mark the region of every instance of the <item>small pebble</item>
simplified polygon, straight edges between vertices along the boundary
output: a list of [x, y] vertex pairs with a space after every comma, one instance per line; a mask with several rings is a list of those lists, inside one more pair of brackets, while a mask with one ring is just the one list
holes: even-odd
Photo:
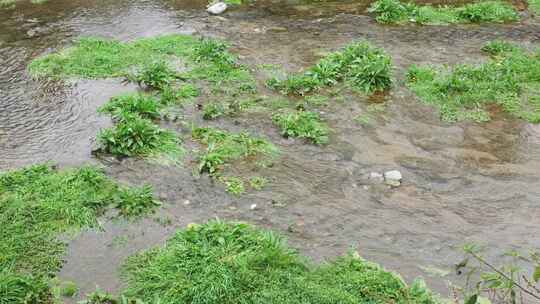
[[250, 206], [250, 210], [255, 210], [257, 208], [257, 204], [253, 204]]
[[188, 200], [185, 200], [183, 203], [185, 206], [189, 205], [192, 203]]

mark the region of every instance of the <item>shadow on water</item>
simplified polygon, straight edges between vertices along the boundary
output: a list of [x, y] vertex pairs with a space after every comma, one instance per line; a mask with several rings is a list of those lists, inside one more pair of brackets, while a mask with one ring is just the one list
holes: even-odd
[[[91, 145], [98, 130], [111, 124], [107, 118], [97, 115], [96, 109], [110, 97], [134, 89], [114, 79], [92, 81], [38, 82], [31, 80], [25, 70], [30, 60], [44, 53], [66, 47], [77, 37], [91, 35], [127, 40], [169, 33], [190, 33], [227, 39], [246, 64], [253, 67], [260, 64], [279, 64], [292, 73], [315, 63], [321, 52], [332, 51], [355, 39], [366, 39], [383, 48], [392, 56], [395, 67], [396, 86], [386, 95], [369, 98], [348, 94], [344, 103], [333, 103], [320, 110], [333, 129], [332, 142], [326, 147], [317, 147], [281, 138], [266, 116], [245, 116], [217, 121], [217, 126], [233, 130], [247, 129], [268, 137], [280, 147], [283, 155], [270, 170], [271, 183], [265, 190], [236, 198], [230, 196], [206, 177], [194, 178], [188, 159], [184, 167], [165, 167], [136, 160], [101, 162], [111, 176], [130, 184], [152, 183], [165, 205], [158, 217], [171, 219], [171, 224], [165, 226], [148, 218], [139, 224], [106, 221], [104, 232], [88, 231], [71, 242], [60, 277], [76, 281], [84, 293], [92, 291], [97, 284], [104, 290], [117, 291], [122, 287], [117, 268], [124, 258], [138, 250], [162, 243], [178, 228], [215, 217], [248, 221], [285, 233], [293, 245], [316, 260], [334, 257], [353, 247], [366, 257], [401, 273], [409, 280], [421, 274], [439, 292], [447, 295], [446, 280], [461, 280], [452, 273], [452, 265], [460, 259], [459, 247], [466, 241], [479, 241], [489, 244], [494, 260], [500, 259], [503, 249], [540, 247], [540, 204], [540, 128], [499, 114], [491, 123], [479, 124], [465, 122], [451, 125], [441, 122], [432, 108], [421, 104], [403, 84], [406, 68], [412, 64], [474, 63], [486, 59], [479, 50], [484, 43], [493, 39], [505, 39], [529, 46], [538, 45], [540, 28], [536, 20], [527, 19], [517, 24], [421, 27], [417, 26], [387, 27], [378, 25], [365, 14], [366, 1], [310, 4], [301, 1], [265, 2], [262, 6], [233, 9], [219, 17], [207, 16], [203, 1], [81, 1], [65, 0], [37, 6], [26, 4], [14, 10], [0, 11], [0, 170], [48, 160], [67, 166], [100, 161], [90, 158]], [[394, 189], [367, 183], [365, 174], [398, 168], [404, 175], [404, 185]], [[361, 125], [354, 119], [365, 112], [373, 102], [384, 105], [384, 112], [378, 113], [369, 125]], [[433, 267], [450, 272], [445, 278], [431, 276]], [[179, 125], [170, 125], [180, 132], [187, 132]], [[249, 210], [252, 203], [258, 204], [257, 210]]]

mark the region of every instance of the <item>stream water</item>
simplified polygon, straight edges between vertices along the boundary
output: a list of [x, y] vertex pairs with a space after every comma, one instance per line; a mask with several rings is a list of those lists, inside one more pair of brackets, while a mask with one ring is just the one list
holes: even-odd
[[[453, 273], [453, 265], [461, 259], [460, 247], [466, 242], [475, 241], [487, 245], [490, 258], [498, 262], [505, 250], [540, 248], [540, 127], [498, 113], [491, 122], [482, 124], [467, 122], [452, 124], [441, 122], [433, 108], [422, 104], [403, 84], [405, 71], [412, 64], [438, 64], [473, 63], [487, 60], [479, 50], [486, 41], [503, 38], [532, 48], [540, 43], [540, 22], [527, 17], [519, 23], [502, 25], [418, 26], [380, 26], [365, 12], [368, 2], [354, 1], [310, 5], [297, 1], [263, 1], [258, 5], [232, 10], [219, 17], [208, 16], [204, 10], [205, 3], [198, 0], [157, 1], [105, 0], [52, 0], [42, 5], [20, 4], [13, 10], [0, 10], [0, 171], [50, 160], [64, 167], [92, 163], [104, 165], [109, 175], [127, 184], [151, 183], [164, 205], [158, 216], [171, 218], [173, 225], [163, 225], [150, 219], [135, 223], [104, 220], [104, 231], [86, 231], [71, 241], [60, 278], [76, 281], [83, 294], [97, 287], [114, 292], [122, 288], [118, 267], [126, 257], [140, 250], [162, 243], [178, 229], [191, 222], [201, 222], [215, 217], [246, 221], [284, 233], [293, 246], [317, 261], [332, 258], [354, 248], [363, 256], [401, 273], [407, 281], [422, 275], [437, 292], [448, 295], [447, 281], [461, 282], [461, 278]], [[111, 125], [108, 118], [98, 115], [95, 110], [111, 97], [135, 89], [116, 79], [72, 81], [68, 83], [33, 81], [25, 69], [32, 59], [47, 52], [63, 49], [79, 36], [95, 36], [127, 40], [158, 35], [166, 33], [184, 33], [222, 38], [230, 42], [242, 61], [252, 67], [262, 64], [277, 64], [292, 72], [313, 64], [322, 52], [334, 50], [353, 40], [365, 39], [385, 49], [394, 59], [396, 85], [384, 99], [385, 110], [366, 127], [353, 119], [367, 110], [371, 100], [360, 96], [347, 96], [345, 103], [329, 105], [321, 111], [333, 130], [330, 145], [319, 147], [281, 138], [267, 116], [249, 115], [212, 122], [217, 126], [231, 130], [247, 130], [271, 138], [283, 152], [269, 172], [270, 184], [264, 190], [239, 197], [231, 196], [205, 176], [194, 178], [189, 157], [183, 167], [168, 167], [133, 159], [121, 161], [92, 158], [90, 151], [98, 129]], [[364, 175], [393, 169], [401, 170], [404, 177], [403, 185], [397, 188], [368, 185]], [[171, 122], [168, 127], [184, 133], [182, 126]]]

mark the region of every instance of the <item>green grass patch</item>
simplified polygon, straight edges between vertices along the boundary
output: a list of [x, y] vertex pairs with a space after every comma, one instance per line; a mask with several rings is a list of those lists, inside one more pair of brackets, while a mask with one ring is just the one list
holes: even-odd
[[238, 196], [246, 192], [244, 182], [241, 178], [232, 176], [224, 176], [219, 178], [220, 181], [225, 184], [227, 192], [232, 194]]
[[472, 3], [457, 7], [445, 6], [419, 5], [412, 2], [403, 2], [399, 0], [376, 0], [369, 9], [370, 12], [375, 13], [377, 22], [388, 24], [397, 24], [411, 22], [421, 24], [445, 24], [468, 23], [497, 23], [519, 21], [519, 15], [512, 5], [504, 1], [481, 1]]
[[483, 49], [492, 55], [488, 62], [478, 65], [468, 65], [462, 64], [451, 67], [411, 67], [408, 73], [408, 85], [424, 102], [435, 105], [439, 110], [442, 119], [446, 121], [472, 120], [480, 122], [490, 120], [489, 108], [495, 106], [516, 117], [535, 123], [540, 123], [540, 48], [532, 53], [507, 43], [497, 41], [486, 45]]
[[257, 103], [262, 100], [259, 98], [239, 98], [226, 101], [216, 101], [210, 102], [204, 105], [203, 110], [203, 119], [208, 120], [213, 120], [225, 116], [234, 116], [246, 111], [251, 108], [257, 105]]
[[252, 188], [256, 190], [261, 190], [267, 185], [268, 181], [268, 179], [264, 177], [258, 176], [256, 176], [249, 179], [249, 183]]
[[112, 207], [117, 208], [121, 214], [128, 216], [137, 216], [153, 210], [157, 203], [153, 198], [151, 188], [145, 187], [140, 189], [121, 186], [111, 180], [99, 169], [92, 167], [59, 171], [45, 165], [37, 165], [0, 174], [0, 240], [0, 303], [49, 303], [52, 296], [47, 283], [48, 278], [53, 277], [62, 265], [62, 259], [66, 246], [65, 237], [82, 229], [98, 226], [97, 218], [106, 210]]
[[529, 6], [529, 10], [534, 14], [537, 16], [540, 16], [540, 0], [529, 0], [528, 2]]
[[0, 0], [0, 8], [8, 8], [13, 6], [17, 1], [18, 0]]
[[[16, 3], [18, 2], [22, 2], [22, 0], [0, 0], [0, 9], [12, 9], [16, 7]], [[42, 4], [48, 2], [48, 0], [30, 0], [30, 3], [35, 4]]]
[[193, 128], [192, 137], [207, 147], [198, 157], [198, 168], [199, 172], [207, 172], [213, 175], [217, 175], [222, 171], [224, 166], [234, 161], [242, 159], [254, 159], [258, 158], [269, 159], [273, 158], [278, 152], [277, 148], [273, 144], [267, 140], [262, 138], [251, 136], [248, 132], [233, 133], [213, 128]]
[[[253, 92], [256, 88], [254, 79], [247, 68], [237, 63], [237, 58], [228, 51], [228, 45], [220, 41], [209, 39], [200, 39], [187, 35], [169, 35], [126, 42], [89, 37], [77, 40], [73, 46], [57, 53], [53, 53], [35, 59], [29, 66], [30, 74], [36, 77], [46, 77], [65, 78], [74, 77], [93, 78], [124, 77], [152, 88], [162, 89], [173, 82], [182, 81], [206, 81], [216, 88], [239, 94], [247, 92]], [[171, 64], [181, 61], [182, 69], [173, 68]]]
[[183, 102], [192, 100], [195, 98], [200, 96], [200, 91], [197, 87], [192, 84], [187, 83], [178, 87], [168, 86], [164, 86], [160, 91], [160, 103], [164, 105], [169, 105], [182, 104]]
[[120, 77], [132, 72], [133, 68], [143, 69], [150, 62], [166, 61], [171, 56], [186, 58], [193, 54], [195, 46], [200, 42], [197, 38], [186, 35], [170, 35], [125, 42], [90, 37], [78, 39], [73, 46], [57, 53], [52, 53], [36, 59], [28, 66], [31, 74], [37, 77], [72, 77], [97, 78]]
[[436, 303], [430, 291], [419, 280], [409, 288], [399, 276], [363, 259], [352, 253], [336, 260], [319, 266], [313, 265], [288, 246], [282, 237], [272, 232], [257, 229], [247, 224], [212, 221], [202, 225], [191, 225], [185, 230], [181, 230], [162, 247], [157, 247], [129, 258], [123, 269], [127, 285], [125, 296], [140, 299], [149, 303], [220, 303], [224, 304], [251, 303], [313, 303], [322, 304], [371, 303], [375, 304], [392, 303], [418, 303], [427, 304]]
[[267, 83], [268, 86], [278, 90], [285, 94], [305, 95], [322, 87], [335, 85], [342, 80], [346, 82], [353, 88], [365, 92], [381, 91], [390, 87], [392, 82], [391, 77], [391, 59], [382, 49], [374, 47], [367, 42], [356, 42], [348, 45], [344, 49], [330, 54], [320, 60], [317, 64], [301, 74], [292, 75], [283, 80], [275, 78], [270, 79]]
[[273, 122], [280, 128], [281, 134], [285, 137], [293, 137], [304, 138], [316, 144], [324, 144], [328, 143], [330, 130], [326, 123], [322, 121], [318, 113], [307, 111], [285, 111], [283, 112], [275, 113], [272, 117]]

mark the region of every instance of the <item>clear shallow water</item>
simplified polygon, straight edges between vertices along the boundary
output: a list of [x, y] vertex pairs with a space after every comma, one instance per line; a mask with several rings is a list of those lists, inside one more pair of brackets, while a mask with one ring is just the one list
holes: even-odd
[[[25, 5], [16, 10], [0, 11], [0, 171], [50, 159], [65, 167], [94, 162], [104, 164], [109, 175], [131, 184], [152, 183], [165, 205], [160, 214], [173, 219], [173, 225], [164, 227], [151, 220], [140, 223], [106, 222], [104, 232], [87, 231], [71, 242], [61, 277], [78, 282], [84, 293], [93, 290], [96, 284], [107, 290], [119, 290], [121, 283], [116, 268], [126, 256], [164, 241], [179, 227], [217, 217], [247, 221], [285, 233], [293, 245], [316, 260], [334, 257], [353, 247], [366, 257], [402, 273], [408, 280], [422, 274], [437, 291], [446, 294], [445, 280], [461, 280], [452, 274], [444, 278], [430, 277], [424, 268], [433, 267], [450, 270], [460, 258], [459, 248], [465, 241], [480, 241], [489, 245], [490, 255], [497, 261], [506, 248], [540, 248], [540, 128], [502, 115], [487, 124], [462, 123], [450, 125], [440, 122], [432, 108], [422, 105], [403, 85], [405, 69], [412, 64], [475, 63], [486, 59], [478, 49], [491, 39], [507, 39], [531, 47], [540, 43], [540, 24], [529, 18], [519, 24], [440, 27], [385, 27], [375, 24], [369, 16], [359, 15], [366, 3], [354, 2], [309, 6], [304, 3], [265, 2], [262, 6], [233, 10], [220, 17], [207, 16], [200, 1], [53, 1], [40, 6]], [[96, 109], [110, 97], [134, 89], [117, 80], [71, 81], [67, 84], [37, 82], [30, 79], [25, 70], [31, 59], [47, 52], [66, 47], [77, 37], [90, 35], [128, 40], [166, 33], [189, 33], [222, 38], [230, 41], [243, 62], [253, 67], [265, 63], [282, 65], [289, 71], [296, 71], [315, 62], [321, 52], [335, 49], [355, 39], [366, 39], [386, 50], [394, 60], [396, 86], [386, 98], [386, 110], [368, 127], [361, 127], [353, 118], [367, 110], [369, 99], [348, 95], [344, 104], [333, 104], [322, 110], [334, 131], [331, 144], [325, 147], [316, 147], [282, 139], [265, 114], [221, 120], [212, 124], [232, 130], [247, 129], [266, 136], [279, 145], [283, 155], [270, 171], [271, 183], [267, 189], [238, 198], [231, 197], [205, 177], [192, 177], [189, 157], [182, 168], [166, 167], [135, 160], [119, 162], [94, 160], [90, 153], [93, 140], [99, 129], [109, 125], [108, 118], [97, 115]], [[392, 169], [403, 171], [404, 184], [396, 189], [366, 186], [362, 177], [366, 173]], [[126, 245], [114, 245], [118, 236], [128, 238]], [[192, 119], [198, 112], [186, 109], [186, 119]], [[168, 127], [184, 132], [181, 125], [170, 123]], [[259, 206], [254, 212], [248, 208], [253, 202]], [[191, 205], [182, 204], [188, 198]]]

